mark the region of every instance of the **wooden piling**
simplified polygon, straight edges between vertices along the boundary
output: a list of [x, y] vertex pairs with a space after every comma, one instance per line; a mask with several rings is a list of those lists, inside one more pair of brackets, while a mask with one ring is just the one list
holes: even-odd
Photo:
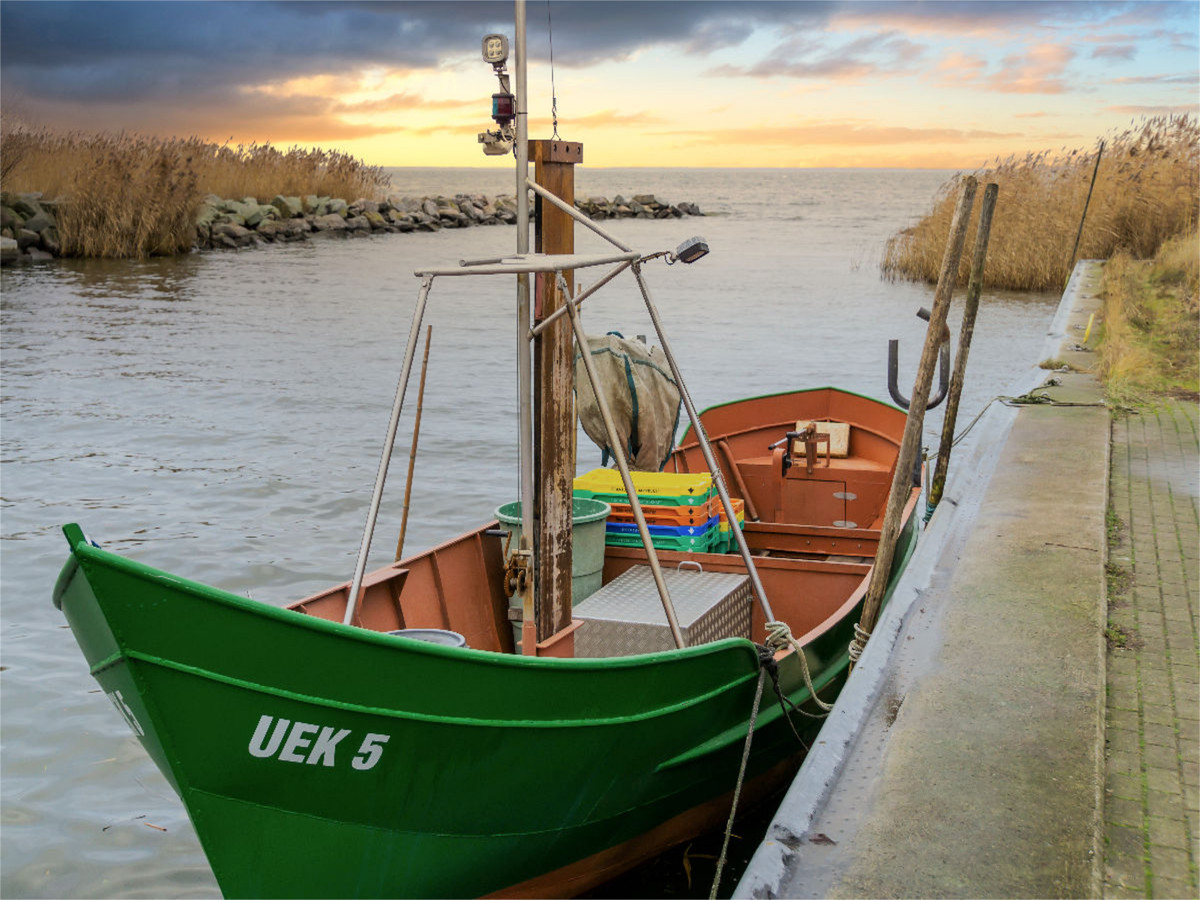
[[935, 473], [931, 483], [928, 504], [930, 509], [934, 509], [942, 497], [955, 435], [957, 417], [967, 362], [982, 290], [982, 279], [995, 204], [998, 192], [998, 183], [988, 183], [982, 201], [970, 276], [954, 367], [948, 395]]
[[[535, 556], [537, 593], [535, 601], [538, 640], [542, 642], [571, 624], [572, 520], [573, 479], [575, 470], [574, 443], [574, 342], [569, 318], [565, 316], [534, 338], [534, 433], [538, 436], [535, 447], [535, 516], [539, 523]], [[574, 204], [574, 166], [582, 161], [582, 144], [556, 140], [530, 140], [528, 149], [535, 166], [534, 181], [568, 204]], [[550, 204], [538, 202], [540, 212], [536, 220], [535, 251], [548, 254], [574, 253], [574, 219]], [[547, 317], [564, 304], [553, 278], [541, 278], [539, 320]], [[573, 285], [573, 272], [562, 272], [566, 285]]]
[[965, 179], [955, 210], [940, 272], [929, 324], [916, 378], [912, 392], [906, 425], [895, 469], [877, 552], [858, 628], [860, 636], [852, 644], [851, 660], [856, 659], [876, 623], [890, 577], [896, 543], [900, 530], [901, 515], [912, 490], [912, 475], [921, 445], [923, 421], [952, 296], [977, 184], [973, 175]]

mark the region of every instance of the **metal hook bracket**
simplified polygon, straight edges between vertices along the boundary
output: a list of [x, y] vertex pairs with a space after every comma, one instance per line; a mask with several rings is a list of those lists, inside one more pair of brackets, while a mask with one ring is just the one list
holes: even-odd
[[[947, 396], [950, 380], [950, 351], [949, 332], [947, 327], [939, 352], [939, 381], [937, 394], [926, 402], [926, 410], [935, 409]], [[909, 409], [911, 401], [900, 392], [898, 384], [898, 339], [890, 339], [889, 344], [888, 367], [888, 390], [894, 402], [905, 410]], [[928, 309], [921, 307], [916, 315], [926, 321], [930, 320], [931, 314]]]

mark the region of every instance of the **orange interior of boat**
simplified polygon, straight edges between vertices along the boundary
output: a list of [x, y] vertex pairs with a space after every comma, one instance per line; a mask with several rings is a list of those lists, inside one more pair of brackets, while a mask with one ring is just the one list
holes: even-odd
[[[801, 643], [851, 599], [857, 600], [865, 588], [875, 551], [905, 420], [905, 412], [834, 388], [750, 399], [708, 410], [701, 418], [730, 493], [746, 500], [746, 519], [743, 532], [776, 617], [786, 622]], [[435, 628], [459, 632], [471, 648], [500, 652], [515, 652], [504, 580], [503, 538], [487, 533], [497, 526], [494, 521], [462, 536], [367, 575], [355, 625], [382, 632], [408, 628]], [[826, 454], [823, 440], [786, 440], [800, 422], [846, 422], [849, 442], [845, 458]], [[675, 568], [681, 561], [696, 561], [705, 571], [745, 573], [745, 564], [738, 553], [698, 553], [658, 550], [663, 568]], [[290, 608], [325, 619], [342, 621], [350, 588], [347, 582], [299, 601]], [[647, 558], [644, 548], [607, 546], [602, 577], [604, 585]], [[663, 469], [668, 472], [708, 471], [699, 445], [690, 432]], [[766, 623], [760, 605], [753, 605], [752, 636], [761, 642]]]

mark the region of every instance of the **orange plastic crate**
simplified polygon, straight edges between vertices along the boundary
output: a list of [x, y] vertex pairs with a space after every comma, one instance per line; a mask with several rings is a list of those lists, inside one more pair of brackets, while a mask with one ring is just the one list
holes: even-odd
[[[718, 513], [720, 506], [719, 497], [715, 497], [708, 502], [698, 506], [664, 506], [643, 504], [642, 509], [647, 522], [653, 524], [680, 526], [701, 525]], [[631, 523], [635, 521], [632, 510], [632, 506], [626, 503], [610, 503], [611, 509], [609, 520], [624, 523]]]

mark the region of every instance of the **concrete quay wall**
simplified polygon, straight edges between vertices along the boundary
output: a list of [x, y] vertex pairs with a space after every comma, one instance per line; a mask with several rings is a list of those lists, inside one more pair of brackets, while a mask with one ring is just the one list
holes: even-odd
[[[1035, 406], [991, 408], [953, 460], [947, 490], [884, 617], [733, 896], [737, 897], [982, 897], [1099, 896], [1102, 890], [1105, 735], [1106, 520], [1111, 420], [1096, 379], [1082, 371], [1056, 373], [1043, 392], [1055, 402]], [[1099, 309], [1100, 262], [1080, 262], [1061, 300], [1042, 358], [1058, 357], [1084, 371], [1092, 365], [1092, 352], [1080, 347], [1088, 317]], [[1049, 373], [1031, 367], [1030, 387], [1043, 385]]]

